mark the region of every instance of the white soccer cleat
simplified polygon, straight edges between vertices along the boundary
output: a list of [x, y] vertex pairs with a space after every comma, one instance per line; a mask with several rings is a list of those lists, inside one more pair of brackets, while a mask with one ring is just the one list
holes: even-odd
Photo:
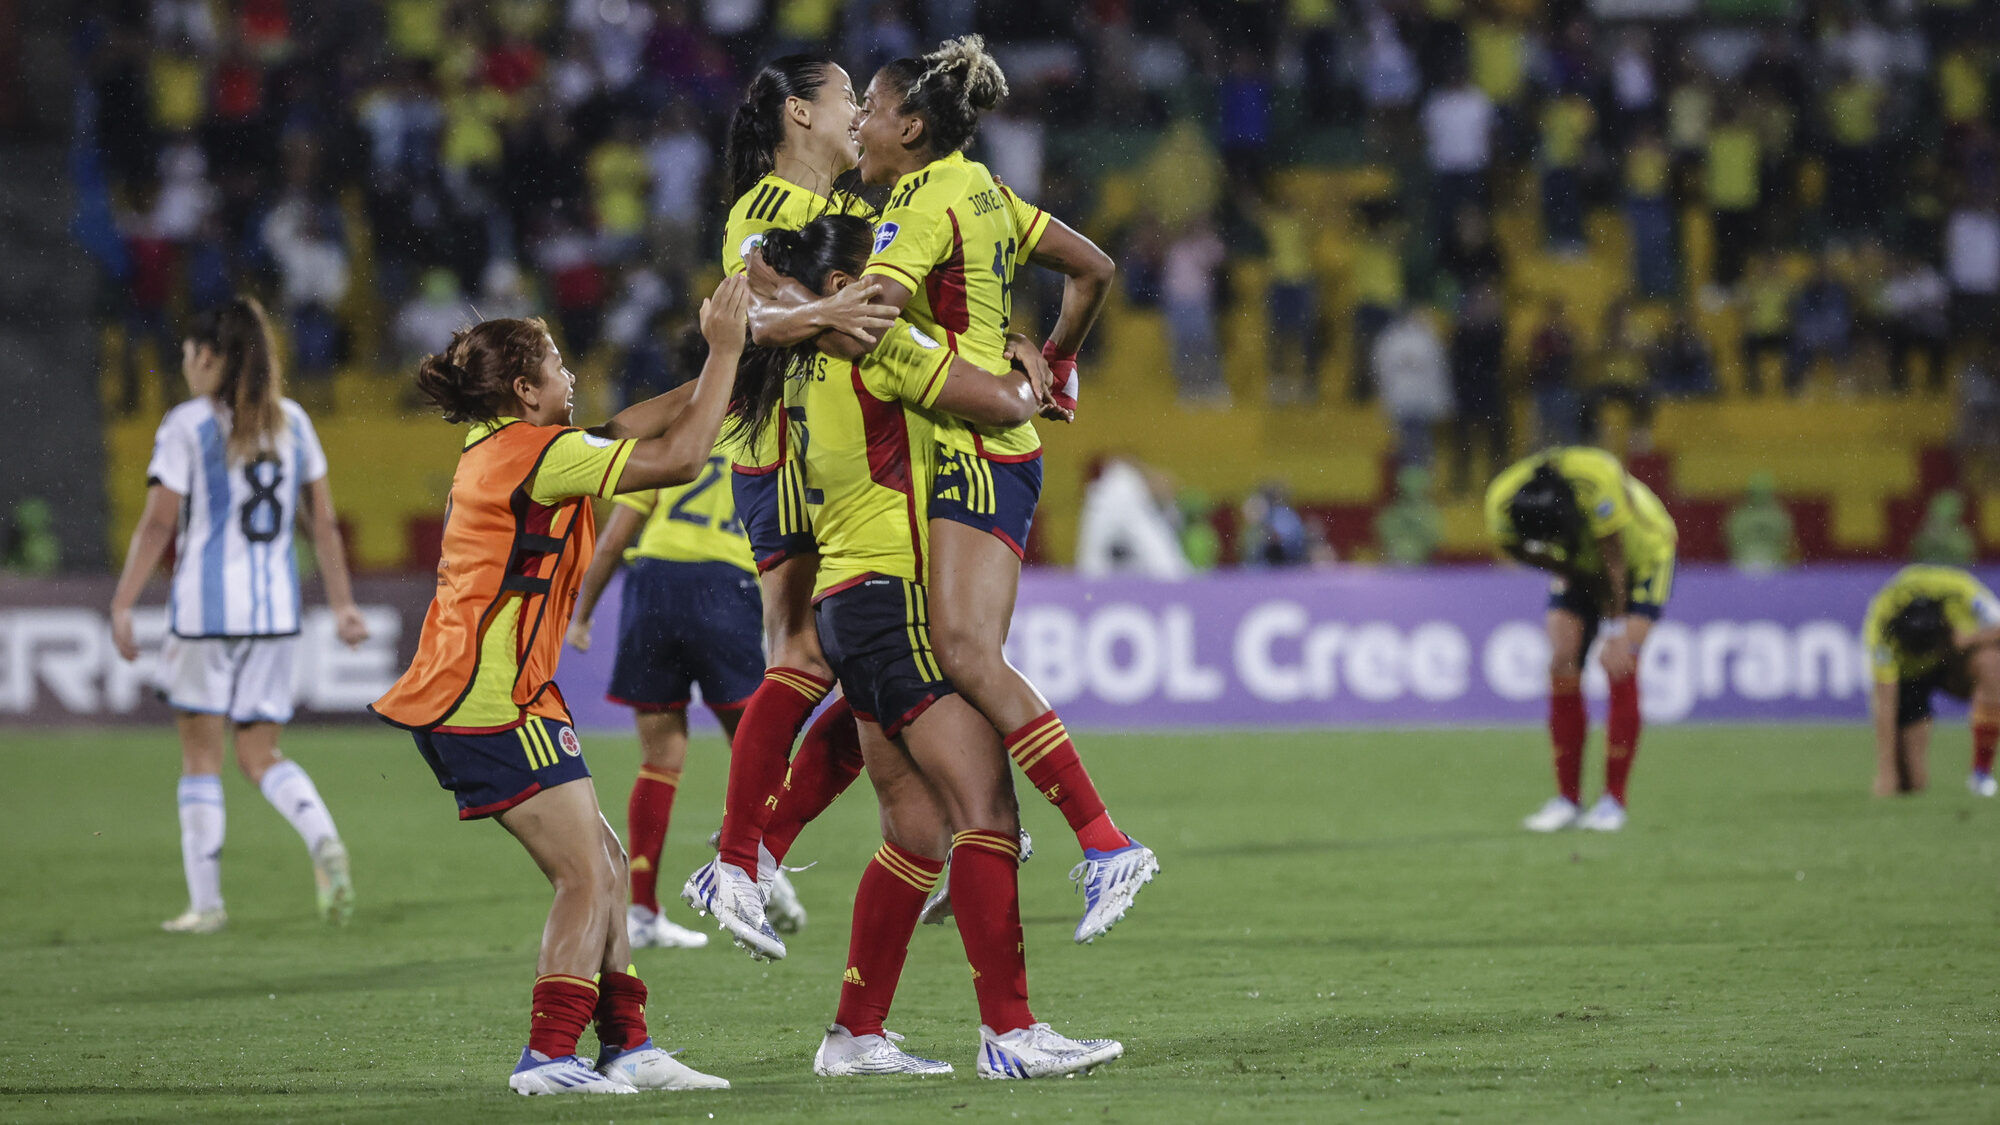
[[171, 933], [210, 934], [219, 932], [225, 928], [227, 921], [226, 911], [220, 907], [199, 911], [191, 909], [174, 918], [161, 923], [161, 930]]
[[346, 849], [336, 836], [323, 840], [313, 854], [313, 861], [318, 911], [322, 919], [336, 926], [343, 926], [350, 920], [354, 907], [354, 894]]
[[1019, 852], [1017, 864], [1023, 866], [1035, 855], [1032, 837], [1025, 828], [1018, 828], [1018, 835]]
[[681, 892], [681, 899], [699, 916], [709, 916], [715, 913], [715, 893], [719, 884], [718, 869], [721, 865], [719, 858], [712, 858], [694, 871], [685, 882]]
[[2000, 785], [1991, 773], [1975, 772], [1969, 775], [1967, 783], [1969, 791], [1976, 796], [1990, 798], [2000, 794]]
[[724, 931], [728, 932], [738, 946], [759, 960], [778, 960], [786, 957], [786, 947], [764, 915], [763, 894], [756, 881], [735, 865], [716, 861], [714, 866], [714, 885], [711, 911]]
[[1551, 798], [1536, 812], [1523, 820], [1523, 827], [1531, 832], [1550, 833], [1575, 827], [1580, 819], [1581, 811], [1578, 804], [1559, 795]]
[[1085, 911], [1074, 933], [1075, 943], [1087, 944], [1106, 933], [1124, 917], [1141, 888], [1152, 880], [1160, 869], [1157, 856], [1149, 849], [1134, 839], [1127, 847], [1105, 853], [1085, 848], [1085, 859], [1071, 870], [1069, 878], [1085, 895]]
[[1576, 821], [1576, 827], [1584, 830], [1604, 832], [1618, 832], [1625, 826], [1627, 814], [1623, 804], [1609, 794], [1603, 794], [1591, 809]]
[[589, 1063], [574, 1054], [552, 1059], [524, 1047], [520, 1061], [509, 1079], [509, 1089], [524, 1095], [579, 1094], [633, 1094], [638, 1088], [620, 1079], [599, 1074]]
[[788, 870], [803, 870], [803, 868], [788, 869], [778, 863], [765, 846], [760, 843], [758, 851], [759, 857], [758, 885], [763, 894], [765, 916], [775, 931], [782, 933], [796, 933], [806, 925], [807, 914], [788, 875]]
[[640, 1045], [629, 1050], [607, 1049], [600, 1055], [596, 1071], [605, 1077], [622, 1082], [638, 1090], [669, 1090], [730, 1089], [730, 1083], [725, 1079], [697, 1071], [673, 1058], [674, 1053], [657, 1047], [650, 1037]]
[[637, 905], [628, 908], [627, 922], [628, 938], [630, 948], [704, 948], [710, 940], [707, 934], [681, 926], [667, 919], [663, 913], [655, 913]]
[[1081, 1073], [1122, 1056], [1123, 1044], [1111, 1039], [1072, 1040], [1057, 1033], [1045, 1022], [999, 1035], [983, 1024], [980, 1029], [981, 1045], [976, 1071], [979, 1077], [989, 1079], [1043, 1078]]
[[919, 1057], [902, 1050], [898, 1045], [904, 1038], [899, 1034], [887, 1031], [880, 1035], [854, 1036], [839, 1024], [831, 1025], [814, 1057], [813, 1068], [815, 1074], [823, 1077], [952, 1074], [955, 1068], [946, 1062]]

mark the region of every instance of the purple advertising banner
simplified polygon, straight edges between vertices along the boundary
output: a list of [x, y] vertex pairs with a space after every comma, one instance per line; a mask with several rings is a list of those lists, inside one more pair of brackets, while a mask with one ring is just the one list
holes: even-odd
[[[1221, 573], [1182, 583], [1081, 580], [1061, 571], [1030, 572], [1024, 579], [1008, 649], [1011, 660], [1040, 687], [1072, 727], [1101, 729], [1513, 723], [1539, 721], [1544, 714], [1548, 655], [1541, 625], [1547, 581], [1521, 568], [1466, 568], [1405, 571], [1358, 568]], [[1868, 673], [1858, 634], [1866, 604], [1894, 567], [1823, 567], [1753, 578], [1722, 567], [1684, 569], [1642, 656], [1642, 704], [1651, 721], [1858, 719], [1866, 713]], [[109, 579], [34, 580], [0, 580], [0, 724], [159, 721], [167, 714], [150, 693], [151, 657], [165, 623], [157, 607], [138, 614], [142, 659], [126, 665], [111, 648], [104, 611]], [[433, 582], [418, 577], [364, 581], [357, 590], [374, 635], [359, 651], [339, 646], [323, 608], [309, 613], [298, 659], [301, 719], [356, 718], [408, 663]], [[603, 699], [616, 647], [620, 595], [615, 585], [601, 601], [590, 653], [566, 652], [558, 677], [582, 727], [629, 731], [631, 712]], [[1603, 674], [1593, 668], [1585, 692], [1603, 695]]]

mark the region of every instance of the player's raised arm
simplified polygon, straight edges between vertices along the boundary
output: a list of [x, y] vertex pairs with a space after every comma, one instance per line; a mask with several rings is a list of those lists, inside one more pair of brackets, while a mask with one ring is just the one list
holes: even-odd
[[716, 442], [734, 384], [737, 366], [746, 344], [746, 323], [750, 298], [748, 281], [739, 276], [725, 279], [710, 298], [704, 301], [700, 313], [701, 330], [709, 345], [709, 354], [684, 410], [674, 417], [659, 436], [637, 441], [619, 476], [615, 490], [622, 493], [689, 482], [700, 472]]

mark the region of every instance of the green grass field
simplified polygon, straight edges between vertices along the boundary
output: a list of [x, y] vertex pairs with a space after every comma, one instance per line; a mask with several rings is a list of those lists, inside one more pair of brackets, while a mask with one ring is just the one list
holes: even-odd
[[[1064, 876], [1076, 849], [1055, 812], [1038, 802], [1025, 812], [1039, 851], [1022, 876], [1035, 1011], [1066, 1031], [1123, 1038], [1127, 1058], [1081, 1079], [1002, 1085], [973, 1078], [975, 1008], [955, 932], [920, 931], [892, 1021], [916, 1049], [960, 1066], [949, 1080], [817, 1080], [809, 1059], [835, 1002], [855, 877], [877, 843], [872, 795], [861, 785], [801, 839], [794, 860], [821, 862], [796, 880], [814, 919], [781, 964], [760, 966], [720, 940], [703, 951], [643, 951], [655, 1035], [694, 1065], [733, 1079], [733, 1091], [617, 1099], [518, 1099], [503, 1084], [527, 1031], [524, 1008], [547, 891], [522, 851], [492, 824], [460, 825], [411, 746], [391, 732], [362, 727], [293, 731], [285, 745], [314, 775], [353, 851], [361, 910], [345, 931], [316, 923], [303, 846], [239, 774], [228, 777], [227, 933], [207, 938], [162, 935], [156, 924], [184, 906], [174, 805], [177, 756], [170, 732], [8, 732], [0, 756], [9, 788], [0, 829], [0, 1120], [457, 1120], [986, 1121], [1178, 1122], [1215, 1120], [1956, 1121], [2000, 1120], [2000, 993], [1999, 808], [1964, 792], [1964, 730], [1940, 729], [1929, 795], [1871, 801], [1868, 735], [1859, 727], [1681, 727], [1650, 732], [1635, 774], [1633, 823], [1623, 835], [1534, 837], [1515, 827], [1547, 794], [1542, 738], [1536, 730], [1086, 737], [1082, 747], [1121, 822], [1157, 849], [1165, 869], [1122, 926], [1092, 948], [1069, 942], [1079, 904]], [[719, 816], [724, 756], [710, 741], [692, 755], [662, 880], [677, 889]], [[586, 742], [615, 825], [637, 760], [631, 739]]]

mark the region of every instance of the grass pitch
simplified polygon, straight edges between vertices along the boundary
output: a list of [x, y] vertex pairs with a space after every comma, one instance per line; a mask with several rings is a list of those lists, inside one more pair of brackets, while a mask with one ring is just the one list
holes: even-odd
[[[184, 905], [173, 794], [178, 757], [170, 732], [8, 732], [0, 747], [8, 790], [0, 830], [0, 1120], [458, 1120], [1033, 1121], [1993, 1121], [2000, 1109], [1986, 1083], [2000, 1074], [1999, 807], [1964, 792], [1965, 733], [1940, 727], [1929, 795], [1872, 801], [1868, 733], [1860, 727], [1666, 727], [1649, 733], [1635, 774], [1633, 823], [1621, 836], [1530, 836], [1516, 826], [1547, 794], [1543, 738], [1537, 730], [1085, 737], [1082, 748], [1121, 823], [1157, 849], [1165, 869], [1124, 924], [1092, 948], [1068, 940], [1080, 906], [1064, 876], [1076, 847], [1053, 810], [1028, 796], [1038, 855], [1022, 876], [1035, 1012], [1066, 1032], [1122, 1037], [1128, 1057], [1083, 1079], [1008, 1085], [974, 1078], [974, 1000], [954, 931], [921, 929], [892, 1021], [916, 1051], [955, 1062], [953, 1078], [826, 1081], [810, 1075], [810, 1057], [834, 1008], [855, 878], [877, 843], [871, 793], [861, 784], [802, 838], [793, 858], [820, 864], [796, 879], [813, 918], [780, 965], [756, 965], [721, 939], [700, 951], [642, 951], [656, 1037], [736, 1089], [618, 1099], [519, 1099], [503, 1083], [527, 1031], [524, 1008], [548, 892], [521, 849], [492, 824], [461, 825], [405, 737], [369, 727], [293, 731], [284, 744], [317, 780], [351, 848], [361, 904], [353, 926], [332, 932], [313, 919], [309, 864], [298, 839], [239, 774], [229, 776], [224, 879], [232, 926], [215, 938], [163, 935], [156, 925]], [[722, 801], [724, 754], [709, 740], [692, 753], [667, 850], [663, 891], [699, 863]], [[614, 825], [637, 761], [632, 740], [599, 736], [585, 743]]]

